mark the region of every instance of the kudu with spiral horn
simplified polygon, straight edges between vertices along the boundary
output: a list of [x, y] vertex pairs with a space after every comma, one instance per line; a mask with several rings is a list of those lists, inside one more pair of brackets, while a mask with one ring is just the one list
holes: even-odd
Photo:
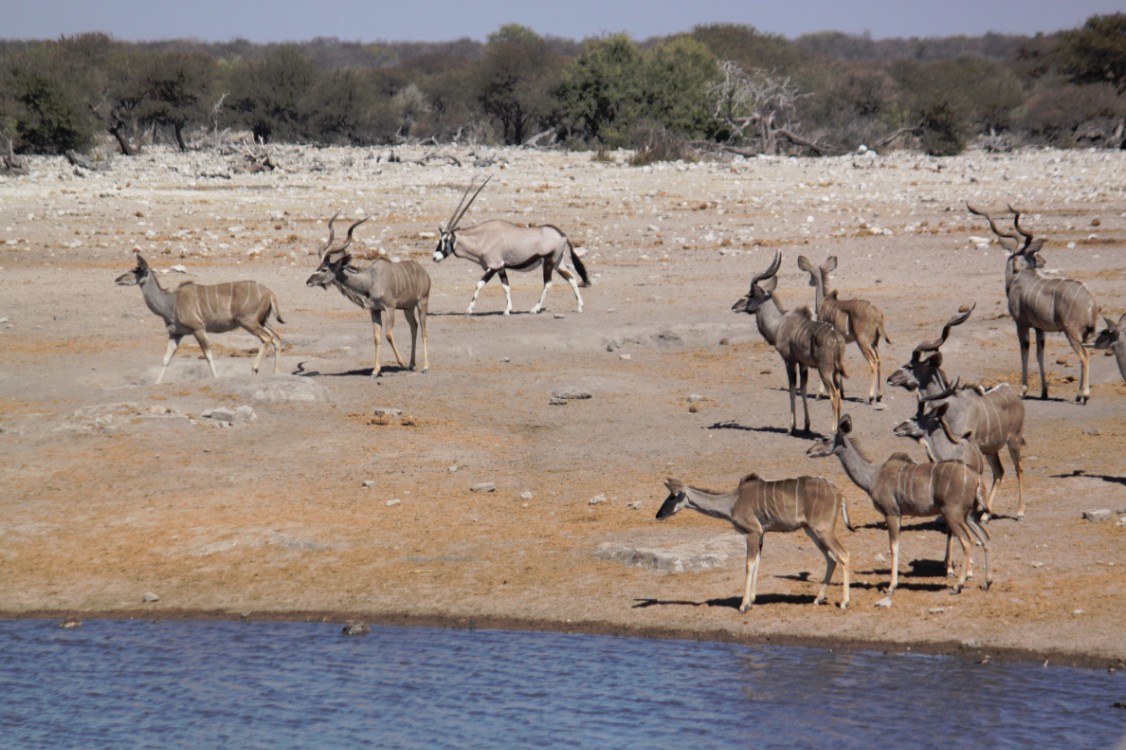
[[411, 331], [411, 354], [409, 366], [412, 371], [416, 366], [416, 349], [418, 334], [421, 327], [423, 350], [423, 372], [429, 369], [427, 319], [431, 280], [425, 269], [417, 262], [409, 259], [397, 262], [381, 257], [365, 268], [352, 265], [353, 258], [348, 249], [352, 242], [354, 229], [368, 220], [366, 216], [350, 226], [344, 243], [338, 247], [332, 247], [335, 238], [334, 221], [339, 215], [339, 211], [329, 221], [329, 238], [319, 251], [320, 263], [317, 269], [307, 280], [307, 286], [326, 288], [332, 284], [347, 298], [358, 306], [370, 312], [375, 346], [375, 356], [372, 378], [381, 374], [381, 330], [385, 325], [386, 337], [400, 368], [407, 366], [394, 341], [393, 328], [395, 309], [403, 310]]
[[1074, 279], [1045, 277], [1040, 271], [1045, 262], [1038, 254], [1046, 240], [1035, 238], [1020, 226], [1021, 212], [1008, 206], [1008, 211], [1013, 214], [1013, 232], [1001, 231], [991, 215], [966, 203], [970, 212], [986, 219], [1001, 245], [1008, 253], [1005, 269], [1005, 286], [1009, 312], [1016, 325], [1022, 365], [1022, 398], [1028, 393], [1029, 330], [1035, 330], [1037, 357], [1041, 379], [1041, 399], [1048, 399], [1048, 389], [1044, 361], [1045, 332], [1063, 332], [1068, 342], [1079, 357], [1081, 370], [1077, 402], [1086, 404], [1090, 395], [1088, 352], [1083, 343], [1096, 332], [1098, 323], [1098, 307], [1092, 295], [1082, 283]]

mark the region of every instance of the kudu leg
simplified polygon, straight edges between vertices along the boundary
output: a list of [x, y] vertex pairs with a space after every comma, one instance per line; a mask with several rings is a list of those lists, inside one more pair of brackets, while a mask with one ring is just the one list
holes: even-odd
[[807, 398], [808, 380], [809, 372], [807, 367], [799, 366], [798, 368], [800, 380], [800, 387], [804, 416], [804, 431], [808, 434], [811, 430], [811, 424]]
[[822, 536], [810, 528], [804, 528], [805, 532], [818, 548], [826, 559], [826, 572], [814, 604], [826, 604], [828, 597], [828, 588], [837, 565], [839, 561], [843, 568], [843, 579], [844, 591], [841, 604], [842, 609], [847, 608], [849, 601], [849, 572], [848, 567], [849, 557], [847, 551], [833, 538], [829, 536]]
[[1004, 473], [1004, 468], [999, 455], [994, 453], [984, 455], [991, 470], [993, 479], [986, 497], [985, 504], [985, 510], [983, 514], [983, 521], [987, 521], [992, 515], [992, 510], [994, 498], [1003, 481]]
[[1022, 377], [1021, 384], [1021, 397], [1026, 398], [1028, 389], [1028, 369], [1029, 347], [1029, 328], [1018, 324], [1017, 329], [1018, 342], [1020, 349]]
[[194, 336], [202, 349], [210, 370], [211, 375], [213, 379], [217, 379], [217, 373], [210, 344], [205, 332], [201, 330], [194, 332]]
[[[395, 308], [390, 308], [383, 311], [385, 317], [384, 324], [384, 329], [386, 338], [391, 347], [397, 363], [400, 368], [406, 367], [406, 361], [401, 354], [396, 345], [393, 334], [393, 328], [395, 313]], [[413, 348], [412, 350], [412, 367], [413, 365]]]
[[1022, 520], [1025, 514], [1025, 501], [1023, 495], [1023, 468], [1022, 468], [1019, 437], [1009, 442], [1008, 446], [1009, 454], [1014, 466], [1018, 488], [1018, 509], [1017, 516], [1018, 520]]
[[411, 332], [411, 355], [409, 365], [411, 370], [416, 369], [416, 349], [418, 329], [418, 323], [414, 307], [404, 308], [404, 314]]
[[790, 434], [796, 434], [796, 401], [797, 371], [796, 364], [785, 360], [784, 364], [786, 369], [788, 384], [789, 399], [791, 412], [791, 417]]
[[1065, 335], [1069, 343], [1078, 356], [1080, 361], [1081, 373], [1079, 390], [1076, 396], [1076, 401], [1084, 405], [1088, 402], [1090, 396], [1089, 373], [1089, 352], [1082, 342], [1065, 331]]
[[171, 335], [168, 340], [165, 354], [163, 358], [162, 367], [155, 384], [161, 384], [168, 366], [174, 356], [183, 337], [182, 335]]
[[418, 303], [418, 316], [421, 329], [423, 348], [423, 362], [422, 371], [425, 372], [429, 370], [428, 349], [428, 328], [427, 324], [428, 310], [428, 300], [424, 299]]
[[757, 579], [763, 541], [763, 535], [748, 534], [747, 541], [746, 576], [745, 581], [744, 594], [739, 609], [740, 613], [746, 613], [751, 607], [756, 599]]
[[381, 369], [381, 350], [382, 326], [381, 311], [372, 309], [370, 314], [373, 328], [375, 355], [374, 364], [371, 375], [372, 378], [379, 377]]
[[1041, 400], [1047, 400], [1048, 396], [1048, 384], [1044, 362], [1045, 350], [1045, 332], [1040, 329], [1035, 329], [1035, 335], [1037, 350], [1037, 359], [1041, 381]]
[[882, 395], [879, 390], [880, 376], [880, 360], [878, 352], [870, 345], [857, 338], [857, 344], [867, 364], [871, 378], [868, 400], [870, 404], [881, 399]]
[[274, 371], [276, 375], [278, 370], [277, 363], [277, 343], [275, 342], [276, 334], [264, 325], [252, 325], [240, 322], [240, 325], [260, 341], [260, 346], [252, 366], [252, 372], [256, 374], [259, 372], [260, 365], [265, 353], [270, 346], [274, 346]]
[[890, 599], [898, 585], [899, 549], [899, 543], [901, 519], [897, 516], [890, 515], [886, 517], [886, 523], [888, 528], [889, 542], [889, 547], [891, 555], [891, 569], [890, 584], [887, 594]]

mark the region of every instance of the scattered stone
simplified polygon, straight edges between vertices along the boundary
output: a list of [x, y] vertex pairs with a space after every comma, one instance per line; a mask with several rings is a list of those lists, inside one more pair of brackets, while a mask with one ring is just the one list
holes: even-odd
[[1080, 608], [1079, 609], [1075, 609], [1072, 613], [1074, 616], [1078, 616], [1084, 614], [1084, 610]]
[[530, 490], [526, 490], [520, 493], [520, 498], [527, 501], [533, 499], [534, 495]]
[[559, 320], [560, 319], [564, 319], [565, 315], [561, 313], [556, 313], [553, 315], [553, 319]]
[[451, 473], [455, 473], [459, 470], [459, 466], [457, 464], [453, 464], [448, 467], [447, 471]]
[[484, 482], [473, 485], [471, 488], [471, 492], [484, 493], [496, 492], [496, 485], [492, 482]]
[[352, 622], [350, 621], [345, 624], [342, 629], [342, 634], [346, 636], [361, 636], [370, 634], [370, 626], [365, 623]]
[[553, 395], [549, 401], [549, 405], [556, 406], [565, 405], [567, 404], [567, 400]]
[[372, 489], [375, 485], [375, 481], [370, 479], [362, 481], [362, 487], [365, 489]]
[[631, 355], [627, 353], [622, 353], [619, 358], [622, 360], [627, 361], [631, 360]]
[[1038, 569], [1044, 567], [1044, 563], [1041, 561], [1035, 561], [1031, 563], [1031, 567]]
[[301, 402], [319, 402], [327, 400], [328, 389], [313, 378], [296, 376], [272, 376], [269, 380], [263, 383], [254, 384], [249, 388], [252, 398], [257, 401], [278, 402], [286, 401]]
[[602, 493], [590, 498], [588, 501], [588, 505], [597, 505], [606, 503], [607, 501], [606, 495], [603, 493]]
[[229, 426], [237, 422], [242, 422], [255, 421], [257, 417], [252, 407], [246, 406], [240, 406], [234, 409], [224, 407], [219, 407], [205, 410], [200, 414], [201, 419], [209, 420]]
[[601, 542], [595, 550], [594, 555], [597, 559], [617, 561], [630, 566], [636, 566], [660, 572], [673, 573], [721, 568], [745, 561], [746, 549], [744, 536], [735, 533], [726, 533], [712, 538], [664, 547], [646, 547], [614, 542]]
[[159, 596], [151, 592], [147, 592], [142, 595], [142, 603], [154, 603], [160, 600]]
[[885, 597], [877, 601], [874, 606], [881, 608], [890, 608], [893, 603], [893, 599], [889, 596], [885, 596]]
[[59, 623], [57, 627], [60, 629], [73, 629], [81, 627], [84, 624], [81, 620], [75, 617], [69, 617]]
[[688, 403], [697, 403], [702, 402], [706, 399], [704, 396], [697, 394], [690, 394], [687, 398]]
[[928, 610], [928, 614], [935, 615], [942, 614], [946, 611], [944, 607], [934, 607], [929, 609]]
[[699, 411], [699, 405], [694, 403], [689, 406], [688, 411], [691, 413], [698, 413]]
[[1083, 511], [1082, 516], [1086, 520], [1094, 522], [1100, 522], [1110, 520], [1113, 514], [1110, 509], [1093, 509], [1089, 510]]
[[877, 553], [873, 559], [877, 562], [882, 563], [886, 562], [886, 557], [881, 553]]
[[1096, 428], [1088, 428], [1083, 431], [1083, 434], [1087, 436], [1101, 436], [1101, 431]]
[[976, 639], [968, 639], [962, 642], [963, 648], [968, 649], [977, 649], [981, 647], [980, 641]]
[[592, 394], [588, 391], [575, 387], [567, 387], [553, 391], [552, 395], [553, 399], [574, 400], [583, 400], [592, 398]]
[[401, 499], [397, 498], [393, 498], [385, 502], [386, 507], [393, 507], [401, 504]]
[[641, 510], [644, 504], [640, 501], [635, 501], [627, 504], [627, 508], [633, 510]]
[[377, 408], [373, 410], [373, 414], [377, 417], [399, 417], [403, 414], [402, 409], [396, 408]]

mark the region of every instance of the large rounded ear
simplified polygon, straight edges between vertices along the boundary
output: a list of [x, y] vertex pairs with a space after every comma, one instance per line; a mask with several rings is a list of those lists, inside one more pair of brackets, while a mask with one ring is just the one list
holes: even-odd
[[928, 358], [927, 363], [935, 368], [940, 367], [943, 362], [943, 358], [941, 352], [938, 352]]
[[143, 257], [138, 251], [135, 254], [138, 268], [144, 270], [148, 270], [149, 266]]
[[938, 418], [942, 418], [947, 412], [950, 406], [950, 402], [944, 402], [935, 409], [935, 414]]
[[800, 269], [811, 273], [815, 270], [813, 265], [805, 255], [799, 255], [797, 259], [797, 264]]
[[832, 272], [837, 266], [838, 261], [837, 256], [833, 255], [828, 257], [825, 263], [821, 268], [827, 273]]
[[760, 287], [766, 292], [773, 292], [776, 287], [778, 282], [778, 276], [774, 276], [769, 279], [760, 283]]
[[838, 427], [838, 433], [847, 434], [852, 431], [852, 421], [850, 415], [846, 414], [841, 417]]

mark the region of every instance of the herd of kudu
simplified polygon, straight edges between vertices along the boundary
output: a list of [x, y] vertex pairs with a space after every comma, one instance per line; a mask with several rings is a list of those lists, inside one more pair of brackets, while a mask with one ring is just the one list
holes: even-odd
[[[1036, 238], [1021, 225], [1021, 212], [1008, 206], [1012, 230], [1002, 228], [995, 216], [966, 204], [971, 213], [984, 218], [1007, 254], [1004, 278], [1009, 313], [1016, 325], [1022, 365], [1020, 397], [1005, 383], [989, 388], [948, 379], [940, 350], [953, 328], [967, 321], [975, 306], [964, 306], [945, 323], [938, 338], [918, 343], [908, 361], [887, 378], [888, 383], [917, 393], [917, 412], [894, 428], [894, 433], [922, 443], [930, 460], [924, 463], [898, 452], [881, 462], [871, 460], [854, 440], [852, 416], [841, 413], [846, 345], [855, 341], [870, 370], [869, 403], [882, 401], [881, 340], [890, 344], [882, 311], [864, 299], [842, 299], [829, 286], [829, 275], [838, 265], [834, 255], [819, 267], [803, 255], [796, 260], [815, 289], [813, 313], [806, 307], [785, 311], [774, 294], [783, 257], [779, 250], [766, 270], [753, 276], [749, 290], [731, 309], [754, 316], [761, 335], [781, 355], [788, 380], [792, 434], [797, 434], [796, 391], [801, 388], [805, 434], [815, 438], [808, 457], [837, 456], [850, 480], [867, 493], [886, 524], [891, 555], [890, 582], [881, 606], [890, 606], [898, 582], [900, 529], [903, 517], [942, 517], [947, 531], [946, 573], [953, 576], [952, 542], [957, 537], [964, 559], [952, 592], [959, 593], [972, 572], [972, 547], [980, 544], [985, 558], [985, 590], [990, 586], [989, 535], [984, 526], [1004, 475], [999, 453], [1007, 448], [1017, 476], [1018, 520], [1025, 515], [1021, 461], [1028, 380], [1029, 331], [1035, 331], [1043, 400], [1049, 396], [1044, 361], [1044, 333], [1062, 331], [1081, 361], [1078, 402], [1086, 405], [1090, 395], [1088, 348], [1111, 349], [1126, 380], [1126, 314], [1096, 334], [1098, 306], [1082, 282], [1041, 274], [1043, 238]], [[746, 577], [740, 612], [746, 612], [754, 603], [764, 532], [804, 530], [825, 557], [827, 569], [814, 603], [823, 603], [836, 565], [843, 567], [842, 609], [849, 604], [849, 554], [835, 534], [840, 514], [851, 530], [842, 493], [828, 480], [810, 476], [768, 481], [751, 472], [729, 493], [710, 492], [668, 478], [668, 495], [656, 515], [663, 520], [685, 507], [728, 521], [747, 538]], [[422, 331], [422, 371], [429, 369], [427, 322], [431, 277], [417, 261], [380, 259], [358, 267], [348, 249], [363, 218], [351, 225], [342, 244], [334, 246], [336, 213], [328, 222], [328, 240], [318, 249], [319, 266], [306, 282], [309, 287], [336, 287], [348, 300], [370, 312], [376, 345], [372, 377], [381, 375], [381, 337], [385, 335], [399, 366], [415, 369], [418, 332]], [[139, 252], [135, 268], [116, 279], [118, 285], [140, 285], [147, 307], [163, 319], [170, 337], [157, 383], [161, 382], [182, 338], [191, 333], [200, 344], [213, 377], [216, 373], [207, 334], [244, 328], [262, 342], [252, 368], [256, 373], [267, 346], [273, 346], [275, 374], [281, 339], [268, 323], [270, 316], [283, 323], [274, 293], [254, 280], [208, 285], [187, 282], [174, 289], [163, 289]], [[550, 225], [527, 227], [495, 219], [461, 230], [460, 221], [490, 178], [478, 186], [471, 181], [446, 225], [440, 228], [434, 263], [452, 255], [475, 262], [484, 270], [467, 309], [471, 315], [481, 288], [499, 274], [506, 298], [505, 316], [513, 310], [507, 271], [542, 268], [544, 287], [533, 313], [542, 311], [555, 271], [572, 286], [579, 313], [584, 306], [579, 287], [591, 283], [581, 259], [562, 230]], [[815, 369], [832, 405], [831, 435], [822, 438], [811, 433], [807, 391], [809, 368]], [[411, 329], [411, 355], [408, 366], [393, 339], [394, 311], [402, 309]], [[987, 489], [984, 474], [988, 464], [993, 479]]]

